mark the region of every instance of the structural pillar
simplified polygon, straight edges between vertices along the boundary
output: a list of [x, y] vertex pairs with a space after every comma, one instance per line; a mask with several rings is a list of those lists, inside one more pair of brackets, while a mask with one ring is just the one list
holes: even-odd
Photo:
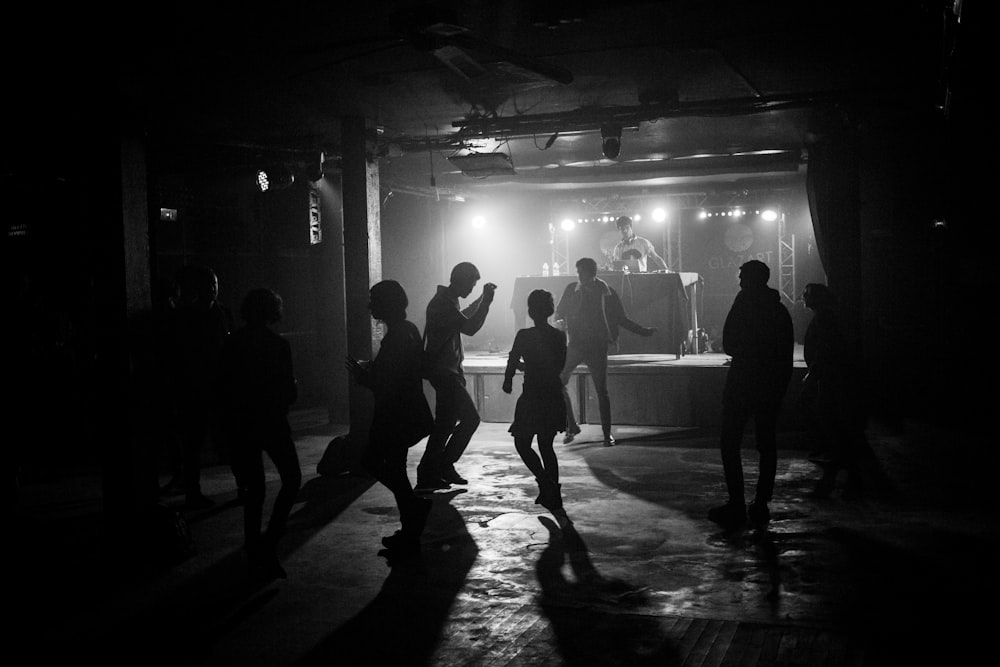
[[[370, 287], [382, 278], [379, 180], [378, 164], [375, 152], [376, 127], [369, 119], [352, 117], [341, 120], [342, 171], [346, 324], [347, 349], [349, 355], [361, 360], [372, 359], [377, 352], [380, 339], [380, 331], [372, 319], [368, 308]], [[369, 390], [352, 381], [349, 383], [350, 455], [351, 466], [356, 467], [367, 441], [372, 413], [373, 401]]]

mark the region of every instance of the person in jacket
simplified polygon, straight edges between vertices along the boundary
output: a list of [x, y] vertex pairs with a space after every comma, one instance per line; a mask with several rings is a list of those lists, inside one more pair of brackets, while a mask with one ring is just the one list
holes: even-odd
[[560, 376], [566, 413], [566, 427], [564, 443], [570, 443], [581, 430], [574, 417], [567, 384], [572, 373], [580, 363], [586, 363], [597, 394], [605, 447], [614, 446], [615, 442], [611, 428], [611, 407], [607, 384], [608, 346], [617, 344], [620, 327], [644, 337], [652, 336], [657, 330], [635, 323], [627, 317], [617, 292], [597, 276], [597, 264], [594, 259], [585, 257], [576, 262], [578, 281], [567, 285], [556, 309], [555, 318], [569, 334], [566, 361]]
[[422, 340], [418, 329], [406, 316], [408, 298], [402, 286], [396, 280], [382, 280], [370, 288], [370, 309], [373, 319], [385, 323], [386, 330], [377, 354], [370, 362], [347, 357], [347, 368], [357, 382], [370, 389], [374, 396], [374, 411], [368, 443], [361, 461], [365, 469], [393, 493], [400, 514], [401, 529], [391, 536], [381, 539], [391, 555], [409, 557], [419, 554], [421, 536], [431, 508], [431, 499], [416, 496], [407, 474], [406, 463], [408, 449], [428, 435], [433, 427], [433, 417], [424, 394], [421, 372]]
[[[792, 320], [777, 291], [767, 286], [771, 269], [759, 260], [750, 260], [739, 268], [740, 289], [723, 325], [723, 351], [732, 358], [723, 392], [721, 454], [728, 495], [727, 503], [709, 510], [709, 519], [726, 527], [736, 527], [749, 519], [757, 526], [764, 526], [770, 519], [768, 504], [772, 500], [777, 464], [776, 428], [779, 410], [791, 376], [793, 365], [794, 336]], [[745, 502], [741, 450], [743, 433], [750, 419], [754, 419], [756, 445], [759, 455], [759, 470], [754, 502], [748, 508]]]

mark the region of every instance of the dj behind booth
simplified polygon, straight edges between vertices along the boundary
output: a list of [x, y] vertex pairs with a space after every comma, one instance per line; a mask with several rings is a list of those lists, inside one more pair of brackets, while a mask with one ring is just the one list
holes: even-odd
[[[688, 331], [697, 331], [701, 278], [698, 273], [669, 272], [664, 261], [655, 251], [649, 241], [632, 233], [630, 218], [622, 217], [617, 222], [623, 238], [605, 257], [606, 265], [597, 273], [620, 297], [627, 316], [634, 321], [657, 330], [652, 337], [639, 337], [623, 331], [618, 339], [618, 349], [610, 349], [609, 354], [671, 354], [677, 357], [687, 353]], [[515, 279], [511, 304], [514, 315], [515, 331], [527, 325], [527, 296], [533, 289], [545, 289], [558, 299], [568, 285], [577, 281], [577, 277], [572, 274], [559, 276], [523, 276]], [[690, 352], [695, 352], [697, 348], [690, 345]]]

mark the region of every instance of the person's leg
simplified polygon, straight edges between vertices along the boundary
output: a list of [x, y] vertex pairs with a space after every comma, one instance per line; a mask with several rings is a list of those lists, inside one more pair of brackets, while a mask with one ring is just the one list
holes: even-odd
[[407, 447], [394, 443], [387, 443], [383, 450], [384, 467], [381, 481], [393, 494], [400, 514], [401, 528], [400, 532], [401, 538], [395, 546], [397, 551], [401, 549], [413, 552], [419, 550], [419, 541], [427, 520], [433, 502], [429, 499], [416, 496], [406, 472]]
[[604, 343], [588, 347], [585, 359], [594, 386], [598, 401], [602, 430], [606, 446], [614, 445], [614, 439], [611, 433], [611, 409], [609, 393], [607, 387], [607, 367], [608, 363], [607, 352], [607, 344]]
[[514, 436], [515, 449], [526, 466], [536, 479], [546, 478], [546, 471], [541, 460], [532, 447], [533, 435], [518, 434]]
[[575, 436], [580, 433], [580, 428], [575, 418], [569, 393], [568, 384], [576, 367], [583, 361], [583, 351], [579, 346], [573, 345], [569, 345], [567, 349], [567, 355], [563, 370], [560, 375], [560, 379], [562, 384], [562, 391], [566, 413], [566, 427], [564, 441], [565, 444], [571, 443]]
[[202, 494], [200, 483], [201, 463], [201, 452], [209, 432], [209, 423], [205, 408], [194, 403], [189, 403], [183, 410], [180, 418], [181, 422], [182, 472], [186, 498], [186, 506], [190, 509], [203, 509], [215, 504]]
[[463, 484], [467, 483], [454, 473], [454, 464], [460, 459], [472, 438], [481, 421], [479, 413], [471, 396], [466, 388], [464, 377], [456, 377], [454, 381], [454, 394], [453, 399], [458, 421], [448, 441], [444, 451], [442, 465], [446, 475], [445, 479], [454, 483]]
[[255, 557], [261, 538], [262, 515], [265, 492], [265, 478], [261, 451], [255, 443], [248, 442], [249, 438], [241, 437], [239, 442], [234, 442], [232, 467], [238, 486], [243, 489], [243, 504], [245, 548], [250, 557]]
[[546, 474], [551, 480], [557, 483], [559, 482], [559, 469], [557, 457], [553, 447], [553, 443], [555, 436], [554, 432], [538, 433], [537, 438], [538, 448], [543, 466]]
[[417, 486], [441, 486], [442, 480], [441, 476], [446, 444], [458, 421], [458, 410], [455, 403], [457, 399], [454, 384], [449, 377], [431, 379], [431, 383], [435, 390], [435, 415], [433, 429], [427, 440], [424, 452], [417, 467]]
[[302, 474], [295, 444], [286, 426], [275, 437], [267, 451], [279, 474], [281, 485], [274, 504], [268, 524], [267, 535], [273, 545], [284, 533], [288, 518], [294, 505], [295, 500], [301, 487]]
[[746, 520], [746, 509], [744, 495], [744, 482], [740, 447], [744, 430], [749, 420], [750, 414], [746, 405], [746, 399], [728, 383], [724, 393], [720, 445], [721, 455], [728, 496], [726, 504], [713, 508], [709, 512], [709, 519], [727, 527], [738, 525]]
[[744, 479], [742, 465], [741, 448], [744, 431], [749, 420], [749, 414], [743, 402], [738, 400], [734, 400], [723, 406], [723, 412], [720, 441], [721, 456], [728, 495], [730, 503], [743, 505], [745, 501], [744, 494]]
[[777, 465], [777, 444], [776, 440], [777, 420], [781, 402], [775, 401], [768, 401], [756, 409], [754, 416], [755, 426], [756, 446], [759, 456], [759, 462], [758, 479], [755, 494], [755, 503], [767, 503], [771, 501], [774, 489]]

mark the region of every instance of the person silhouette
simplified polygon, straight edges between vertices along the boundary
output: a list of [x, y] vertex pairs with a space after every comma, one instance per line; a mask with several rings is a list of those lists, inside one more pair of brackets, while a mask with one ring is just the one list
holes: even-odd
[[[252, 568], [270, 578], [287, 576], [277, 558], [276, 545], [283, 534], [302, 480], [298, 456], [288, 420], [289, 407], [297, 400], [297, 388], [289, 342], [270, 329], [284, 316], [281, 296], [269, 289], [261, 287], [249, 291], [241, 306], [241, 316], [246, 324], [228, 338], [223, 350], [221, 375], [227, 428], [231, 447], [231, 466], [243, 496], [245, 549]], [[263, 452], [268, 454], [280, 477], [280, 488], [275, 499], [265, 532], [261, 532], [266, 489]]]
[[814, 312], [804, 335], [804, 357], [808, 370], [801, 386], [800, 400], [814, 415], [818, 424], [818, 434], [832, 458], [820, 463], [824, 473], [811, 494], [816, 497], [828, 497], [834, 489], [839, 472], [847, 470], [847, 488], [844, 493], [847, 498], [861, 496], [865, 490], [865, 475], [869, 474], [881, 483], [885, 482], [884, 474], [865, 435], [866, 419], [862, 399], [863, 393], [859, 379], [860, 373], [851, 355], [839, 320], [837, 296], [823, 283], [811, 283], [806, 285], [802, 296], [805, 306]]
[[[506, 365], [502, 390], [510, 395], [514, 375], [520, 368], [524, 373], [523, 391], [516, 404], [514, 419], [508, 431], [513, 435], [517, 452], [535, 478], [539, 488], [539, 494], [535, 502], [555, 513], [562, 513], [562, 502], [558, 463], [552, 444], [557, 432], [565, 431], [566, 415], [560, 376], [566, 359], [567, 347], [565, 333], [547, 323], [555, 310], [552, 294], [545, 290], [537, 289], [530, 293], [527, 300], [529, 316], [534, 323], [533, 327], [519, 330], [516, 335]], [[537, 437], [539, 455], [532, 448], [532, 440]]]
[[496, 285], [492, 283], [484, 284], [481, 296], [463, 310], [459, 306], [459, 299], [468, 297], [481, 277], [476, 265], [463, 261], [452, 269], [448, 286], [439, 285], [426, 310], [425, 337], [425, 373], [435, 392], [436, 400], [434, 429], [429, 438], [417, 469], [417, 492], [424, 492], [450, 488], [451, 484], [468, 484], [466, 480], [454, 468], [481, 422], [474, 402], [467, 389], [462, 364], [464, 357], [461, 335], [472, 336], [481, 329], [495, 295]]
[[[758, 528], [770, 520], [769, 504], [773, 494], [777, 462], [776, 428], [780, 406], [791, 376], [793, 365], [794, 335], [791, 317], [781, 300], [778, 291], [767, 286], [771, 269], [759, 260], [749, 260], [739, 270], [740, 289], [723, 325], [723, 351], [732, 357], [724, 388], [722, 414], [721, 453], [728, 496], [727, 503], [709, 510], [710, 520], [726, 527], [735, 527], [750, 519]], [[745, 503], [741, 450], [743, 434], [750, 419], [754, 419], [756, 447], [759, 454], [759, 471], [754, 500], [748, 509]]]
[[394, 535], [381, 539], [391, 556], [409, 557], [419, 553], [421, 536], [431, 508], [431, 500], [415, 494], [406, 471], [407, 450], [432, 432], [434, 420], [424, 393], [421, 371], [422, 339], [416, 326], [406, 318], [408, 299], [404, 289], [396, 280], [383, 280], [370, 288], [370, 310], [373, 318], [384, 323], [387, 328], [377, 354], [370, 362], [347, 357], [346, 367], [356, 381], [372, 390], [374, 397], [373, 417], [367, 445], [360, 461], [364, 468], [393, 493], [400, 514], [401, 528]]
[[566, 423], [564, 443], [570, 443], [581, 430], [574, 417], [567, 386], [572, 373], [580, 363], [586, 363], [597, 394], [605, 447], [615, 446], [615, 440], [612, 434], [610, 397], [607, 388], [607, 366], [609, 345], [617, 344], [620, 327], [644, 337], [652, 336], [657, 329], [639, 325], [628, 318], [617, 292], [597, 276], [597, 264], [594, 259], [586, 257], [575, 262], [579, 281], [566, 286], [555, 312], [556, 319], [568, 333], [567, 359], [561, 375]]
[[201, 454], [205, 444], [218, 432], [219, 403], [218, 398], [220, 356], [224, 343], [232, 328], [229, 314], [218, 301], [219, 281], [213, 269], [199, 265], [185, 265], [178, 273], [179, 298], [170, 316], [168, 366], [172, 374], [171, 392], [174, 400], [181, 459], [181, 478], [185, 491], [185, 509], [194, 510], [212, 507], [216, 503], [202, 493], [200, 482]]

